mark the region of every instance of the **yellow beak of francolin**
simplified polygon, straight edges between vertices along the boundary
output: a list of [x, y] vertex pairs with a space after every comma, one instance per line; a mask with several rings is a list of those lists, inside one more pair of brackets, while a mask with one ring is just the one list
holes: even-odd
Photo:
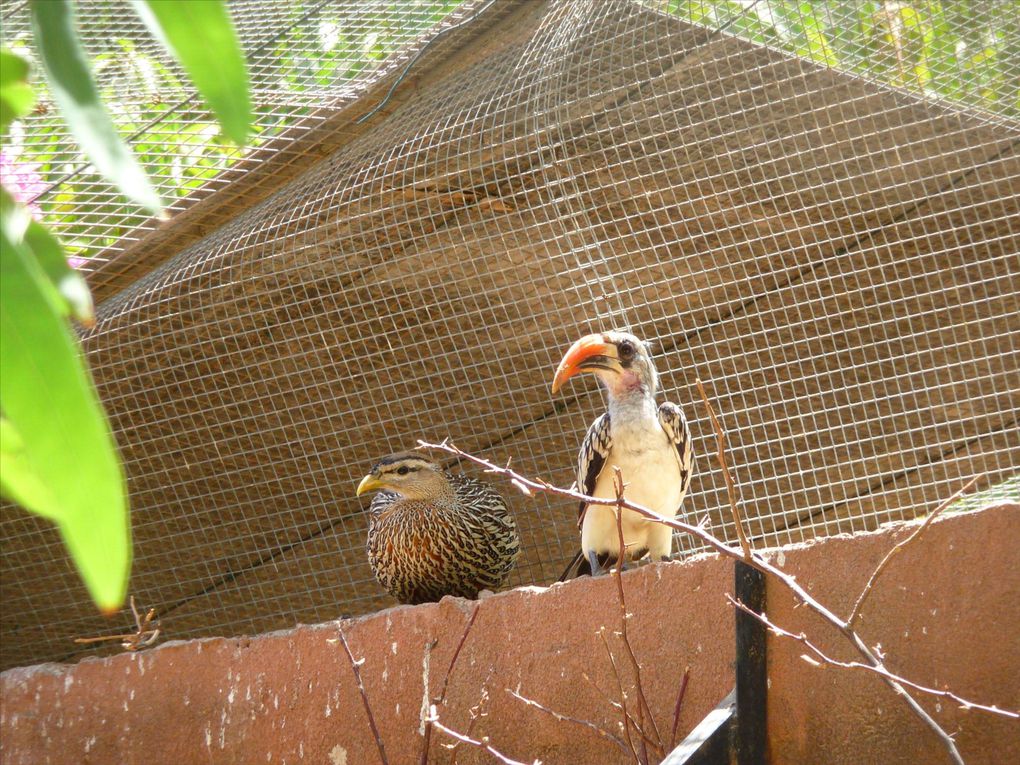
[[371, 474], [368, 474], [362, 479], [357, 487], [356, 496], [361, 496], [366, 493], [384, 488], [383, 484], [378, 478]]
[[558, 365], [552, 384], [552, 393], [556, 394], [567, 380], [579, 373], [603, 371], [619, 372], [619, 367], [616, 348], [611, 343], [606, 343], [601, 334], [590, 334], [578, 340], [571, 346]]

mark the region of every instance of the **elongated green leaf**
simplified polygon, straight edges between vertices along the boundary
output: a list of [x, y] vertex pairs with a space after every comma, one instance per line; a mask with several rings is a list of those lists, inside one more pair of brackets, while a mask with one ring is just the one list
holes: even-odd
[[73, 11], [68, 0], [32, 0], [32, 17], [36, 43], [55, 99], [71, 131], [97, 169], [127, 196], [154, 214], [161, 214], [162, 205], [145, 174], [119, 136], [99, 97], [86, 57], [75, 32]]
[[52, 302], [62, 316], [72, 316], [88, 326], [94, 322], [92, 297], [84, 277], [69, 266], [59, 241], [40, 223], [34, 220], [23, 205], [19, 205], [5, 188], [0, 187], [0, 210], [8, 237], [13, 241], [21, 241], [32, 253], [48, 280], [47, 298]]
[[137, 12], [153, 33], [186, 70], [205, 101], [216, 116], [225, 135], [239, 145], [244, 143], [250, 131], [252, 113], [246, 63], [225, 5], [221, 0], [191, 0], [182, 3], [171, 0], [133, 0]]
[[[33, 220], [29, 211], [25, 206], [17, 203], [7, 189], [0, 185], [0, 218], [5, 234], [10, 241], [22, 243]], [[40, 285], [45, 298], [52, 308], [61, 316], [68, 316], [70, 311], [66, 300], [60, 293], [55, 283], [47, 277], [37, 261], [29, 258], [28, 266], [36, 276], [41, 278]]]
[[29, 65], [26, 61], [7, 49], [0, 49], [0, 136], [4, 136], [11, 122], [29, 112], [34, 104], [34, 93], [28, 82]]
[[58, 240], [40, 222], [32, 220], [25, 231], [24, 241], [27, 247], [32, 251], [43, 270], [56, 288], [66, 305], [69, 314], [87, 326], [91, 326], [94, 321], [92, 297], [84, 277], [79, 273], [70, 267]]
[[94, 602], [106, 612], [121, 606], [126, 591], [131, 555], [125, 482], [112, 436], [75, 340], [59, 310], [47, 296], [48, 279], [19, 235], [18, 226], [6, 212], [0, 221], [0, 408], [7, 423], [3, 437], [4, 493], [34, 512], [55, 521]]
[[58, 507], [51, 494], [32, 469], [25, 458], [23, 440], [13, 425], [6, 418], [0, 417], [0, 495], [53, 521], [57, 521], [59, 517]]

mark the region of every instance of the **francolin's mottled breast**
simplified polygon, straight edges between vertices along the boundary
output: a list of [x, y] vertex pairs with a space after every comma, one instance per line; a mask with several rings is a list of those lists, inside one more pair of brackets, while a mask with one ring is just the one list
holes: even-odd
[[516, 521], [501, 496], [485, 484], [464, 476], [447, 472], [434, 463], [416, 453], [399, 453], [381, 459], [360, 483], [356, 494], [379, 490], [371, 503], [367, 548], [369, 562], [376, 580], [401, 603], [412, 604], [436, 601], [447, 595], [475, 598], [481, 590], [495, 590], [505, 584], [519, 556], [520, 539]]

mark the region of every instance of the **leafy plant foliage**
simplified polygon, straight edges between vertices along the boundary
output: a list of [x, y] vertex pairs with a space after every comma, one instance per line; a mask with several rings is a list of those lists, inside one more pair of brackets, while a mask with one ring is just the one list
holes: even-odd
[[[4, 497], [55, 523], [94, 602], [105, 612], [120, 608], [126, 593], [131, 561], [130, 526], [124, 473], [108, 423], [68, 318], [88, 324], [93, 321], [92, 299], [83, 276], [70, 267], [60, 243], [35, 216], [42, 214], [30, 187], [39, 183], [5, 164], [4, 184], [13, 181], [11, 191], [0, 189], [0, 489]], [[36, 46], [54, 98], [78, 143], [96, 169], [130, 199], [154, 214], [163, 208], [148, 178], [120, 136], [103, 103], [75, 29], [73, 7], [69, 0], [35, 0], [31, 7]], [[249, 131], [251, 115], [245, 62], [225, 8], [219, 0], [193, 0], [184, 4], [156, 0], [135, 4], [151, 29], [180, 60], [212, 107], [226, 133], [242, 142]], [[0, 132], [6, 140], [14, 121], [25, 116], [35, 103], [26, 60], [3, 49], [0, 82]], [[76, 200], [72, 188], [68, 204]]]

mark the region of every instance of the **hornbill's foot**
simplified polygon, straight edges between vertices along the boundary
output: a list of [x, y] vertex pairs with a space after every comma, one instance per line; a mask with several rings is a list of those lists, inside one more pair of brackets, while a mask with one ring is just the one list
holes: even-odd
[[586, 553], [591, 571], [591, 576], [595, 577], [605, 573], [600, 563], [598, 554], [594, 550], [590, 550]]

